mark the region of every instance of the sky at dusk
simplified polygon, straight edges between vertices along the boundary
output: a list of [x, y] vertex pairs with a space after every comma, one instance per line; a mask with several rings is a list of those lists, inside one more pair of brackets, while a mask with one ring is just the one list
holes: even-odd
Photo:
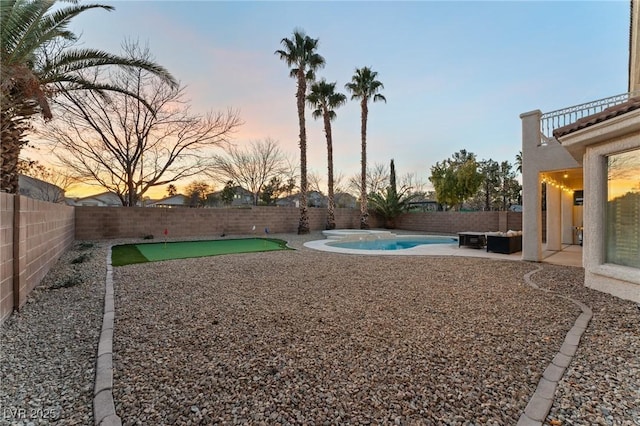
[[[195, 111], [238, 109], [244, 123], [233, 139], [237, 145], [269, 137], [278, 141], [282, 150], [298, 159], [298, 132], [295, 99], [296, 86], [285, 63], [274, 54], [283, 37], [290, 37], [295, 28], [303, 29], [310, 37], [319, 38], [318, 52], [326, 59], [326, 66], [317, 73], [342, 91], [357, 67], [368, 66], [379, 73], [387, 103], [370, 103], [368, 129], [368, 163], [387, 163], [394, 158], [398, 175], [414, 172], [427, 183], [431, 166], [463, 148], [476, 154], [478, 158], [513, 162], [521, 147], [521, 113], [537, 109], [545, 112], [626, 92], [628, 83], [629, 1], [457, 2], [414, 1], [410, 2], [336, 2], [100, 1], [115, 6], [115, 11], [91, 10], [76, 18], [72, 27], [86, 46], [118, 53], [125, 37], [147, 43], [155, 59], [185, 85]], [[335, 171], [350, 177], [360, 171], [360, 106], [355, 100], [339, 108], [333, 126]], [[326, 176], [326, 145], [321, 121], [314, 121], [307, 109], [308, 160], [310, 170]]]

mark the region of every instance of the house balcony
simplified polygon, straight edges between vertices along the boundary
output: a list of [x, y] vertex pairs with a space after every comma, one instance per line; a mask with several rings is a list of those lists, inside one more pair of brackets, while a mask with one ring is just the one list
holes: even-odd
[[539, 145], [548, 145], [552, 142], [558, 143], [557, 139], [553, 136], [555, 130], [572, 124], [583, 118], [599, 113], [608, 108], [628, 102], [631, 98], [640, 97], [640, 90], [621, 94], [560, 109], [541, 114], [540, 119], [540, 140]]

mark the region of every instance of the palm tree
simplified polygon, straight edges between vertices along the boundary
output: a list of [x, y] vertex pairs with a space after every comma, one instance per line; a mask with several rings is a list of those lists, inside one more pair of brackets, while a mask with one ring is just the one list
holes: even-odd
[[17, 165], [21, 148], [27, 143], [26, 132], [30, 127], [31, 118], [41, 113], [45, 120], [50, 120], [53, 116], [48, 100], [61, 91], [86, 89], [95, 90], [104, 95], [104, 91], [116, 91], [136, 96], [124, 90], [108, 85], [90, 83], [81, 76], [80, 71], [105, 65], [129, 66], [144, 69], [158, 75], [174, 87], [178, 84], [163, 67], [146, 60], [125, 58], [98, 50], [88, 49], [71, 49], [67, 48], [79, 38], [68, 29], [70, 21], [82, 12], [97, 8], [111, 11], [114, 7], [96, 4], [78, 6], [74, 0], [69, 7], [55, 7], [56, 0], [1, 0], [0, 5], [0, 74], [1, 78], [0, 115], [0, 135], [2, 142], [0, 149], [0, 167], [1, 173], [0, 190], [15, 194], [18, 189], [18, 178]]
[[367, 123], [368, 111], [368, 103], [371, 98], [373, 102], [382, 101], [386, 102], [386, 98], [378, 92], [385, 87], [380, 81], [376, 80], [378, 73], [373, 71], [368, 67], [356, 69], [351, 82], [346, 84], [345, 88], [352, 93], [351, 100], [359, 99], [361, 106], [361, 193], [360, 197], [361, 201], [361, 212], [360, 225], [361, 229], [369, 229], [368, 218], [367, 194], [366, 181], [366, 171], [367, 167], [366, 152]]
[[332, 135], [331, 126], [331, 122], [336, 116], [335, 109], [345, 104], [347, 99], [345, 95], [341, 93], [335, 92], [336, 82], [328, 84], [324, 78], [319, 82], [313, 83], [311, 87], [310, 93], [307, 97], [308, 104], [315, 109], [312, 113], [313, 118], [317, 119], [323, 116], [325, 133], [327, 144], [328, 168], [328, 204], [326, 229], [335, 229], [335, 211], [333, 165]]
[[299, 126], [300, 166], [300, 219], [298, 229], [298, 234], [308, 234], [310, 230], [307, 203], [307, 169], [306, 146], [305, 103], [305, 98], [307, 90], [307, 81], [315, 80], [315, 71], [324, 66], [325, 61], [323, 57], [316, 52], [319, 40], [311, 38], [305, 34], [303, 30], [294, 30], [292, 39], [284, 38], [280, 41], [284, 49], [274, 51], [291, 68], [290, 77], [297, 79], [297, 90], [296, 95]]

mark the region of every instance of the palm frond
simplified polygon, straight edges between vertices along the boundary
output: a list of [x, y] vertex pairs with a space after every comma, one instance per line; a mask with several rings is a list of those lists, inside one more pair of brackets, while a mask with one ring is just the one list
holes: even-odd
[[64, 75], [82, 70], [101, 66], [110, 65], [139, 68], [155, 74], [172, 87], [177, 87], [178, 84], [174, 77], [163, 67], [153, 62], [144, 59], [128, 58], [98, 50], [88, 49], [75, 49], [64, 52], [54, 60], [46, 64], [44, 68], [39, 73], [43, 84], [56, 82], [67, 77]]
[[3, 50], [7, 49], [7, 55], [4, 59], [10, 63], [25, 62], [35, 50], [56, 39], [76, 40], [77, 36], [66, 28], [72, 19], [87, 10], [99, 8], [111, 11], [114, 7], [98, 4], [76, 5], [68, 7], [49, 13], [56, 2], [55, 0], [38, 0], [30, 2], [17, 2], [13, 4], [11, 14], [8, 18], [2, 36]]

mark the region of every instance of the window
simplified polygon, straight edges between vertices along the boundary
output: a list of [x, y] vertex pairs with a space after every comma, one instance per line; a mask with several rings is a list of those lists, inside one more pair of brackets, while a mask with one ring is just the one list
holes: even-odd
[[605, 217], [606, 221], [606, 262], [631, 267], [640, 268], [640, 148], [626, 152], [614, 154], [607, 157], [607, 205]]

